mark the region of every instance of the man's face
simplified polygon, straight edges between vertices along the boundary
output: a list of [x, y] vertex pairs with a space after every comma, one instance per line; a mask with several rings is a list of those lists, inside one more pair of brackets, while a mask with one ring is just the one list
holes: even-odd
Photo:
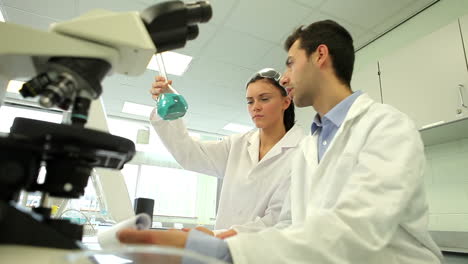
[[307, 57], [306, 51], [300, 47], [300, 40], [296, 40], [289, 50], [288, 53], [288, 57], [286, 63], [286, 70], [283, 75], [281, 82], [282, 85], [287, 88], [289, 94], [296, 106], [301, 107], [311, 106], [313, 101], [312, 100], [317, 80], [317, 69], [313, 62], [314, 53]]

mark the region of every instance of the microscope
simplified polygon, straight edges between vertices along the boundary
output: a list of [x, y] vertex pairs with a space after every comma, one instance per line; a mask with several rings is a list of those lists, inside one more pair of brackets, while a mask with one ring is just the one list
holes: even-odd
[[[40, 105], [47, 108], [55, 107], [71, 112], [69, 124], [57, 124], [22, 118], [16, 118], [8, 135], [0, 137], [0, 239], [1, 259], [8, 255], [6, 246], [27, 247], [62, 250], [79, 250], [83, 231], [82, 226], [71, 223], [67, 220], [51, 218], [51, 209], [46, 207], [44, 201], [49, 196], [65, 198], [77, 198], [83, 195], [91, 172], [95, 168], [121, 169], [135, 154], [135, 144], [127, 139], [84, 127], [88, 119], [91, 102], [99, 98], [102, 92], [101, 82], [105, 76], [115, 73], [136, 76], [143, 73], [153, 54], [184, 47], [187, 41], [198, 37], [198, 23], [207, 22], [213, 14], [209, 2], [185, 3], [181, 1], [169, 1], [154, 5], [141, 12], [129, 12], [119, 13], [103, 10], [93, 10], [75, 19], [55, 24], [46, 32], [14, 24], [0, 22], [0, 34], [2, 38], [0, 45], [0, 106], [9, 80], [21, 78], [28, 79], [19, 92], [24, 97], [37, 97]], [[38, 191], [42, 194], [41, 205], [28, 212], [16, 205], [21, 190], [32, 192]], [[40, 167], [46, 167], [45, 179], [38, 181]]]

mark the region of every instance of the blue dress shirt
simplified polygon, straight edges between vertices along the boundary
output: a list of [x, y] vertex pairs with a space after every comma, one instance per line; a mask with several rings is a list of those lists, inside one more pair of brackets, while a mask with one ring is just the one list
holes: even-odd
[[356, 91], [335, 106], [326, 114], [321, 118], [317, 113], [311, 126], [311, 132], [313, 135], [316, 131], [319, 135], [318, 140], [318, 161], [320, 161], [331, 143], [336, 133], [342, 124], [349, 110], [354, 102], [362, 93], [361, 91]]
[[[186, 249], [194, 251], [200, 254], [221, 260], [227, 263], [233, 263], [232, 259], [227, 242], [218, 238], [211, 236], [197, 230], [192, 229], [189, 233], [185, 247]], [[182, 264], [200, 264], [198, 261], [183, 259]]]

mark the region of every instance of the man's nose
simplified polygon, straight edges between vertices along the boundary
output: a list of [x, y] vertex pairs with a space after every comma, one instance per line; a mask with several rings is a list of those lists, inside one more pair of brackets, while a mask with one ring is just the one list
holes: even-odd
[[286, 87], [289, 83], [289, 77], [285, 75], [284, 74], [280, 80], [280, 84], [284, 87]]

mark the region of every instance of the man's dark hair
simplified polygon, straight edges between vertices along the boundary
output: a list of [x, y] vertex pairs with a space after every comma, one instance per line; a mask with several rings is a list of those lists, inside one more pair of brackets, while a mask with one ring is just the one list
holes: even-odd
[[300, 48], [306, 51], [307, 56], [309, 56], [316, 50], [319, 45], [323, 44], [328, 47], [329, 52], [335, 73], [338, 79], [349, 86], [351, 81], [353, 70], [355, 57], [354, 53], [353, 40], [349, 32], [343, 27], [334, 21], [330, 20], [324, 20], [313, 23], [306, 27], [301, 26], [294, 31], [286, 40], [284, 46], [287, 52], [289, 50], [296, 40], [300, 40]]

